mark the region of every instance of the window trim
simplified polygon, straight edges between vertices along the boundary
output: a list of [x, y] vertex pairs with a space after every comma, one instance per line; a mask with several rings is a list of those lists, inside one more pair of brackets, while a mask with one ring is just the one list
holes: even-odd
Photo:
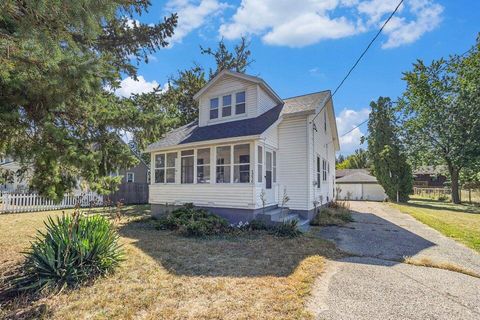
[[[246, 98], [247, 98], [246, 94], [246, 90], [242, 91], [239, 91], [235, 93], [235, 115], [240, 115], [245, 114], [247, 113], [246, 104]], [[244, 101], [239, 103], [237, 101], [237, 94], [242, 93], [243, 91], [244, 97]], [[243, 104], [244, 110], [245, 111], [241, 113], [237, 113], [237, 107]]]
[[[186, 149], [180, 151], [180, 184], [194, 184], [195, 182], [195, 164], [196, 158], [195, 153], [195, 149]], [[192, 169], [193, 169], [192, 176], [192, 182], [184, 182], [183, 179], [183, 158], [191, 158], [189, 157], [193, 158]], [[181, 154], [186, 151], [192, 151], [192, 154], [184, 155]]]
[[327, 182], [327, 162], [323, 157], [322, 159], [322, 180], [324, 183]]
[[[176, 178], [177, 167], [178, 153], [180, 151], [175, 151], [171, 152], [163, 152], [155, 153], [153, 158], [153, 163], [154, 163], [153, 167], [153, 171], [154, 175], [152, 180], [154, 185], [155, 184], [176, 184], [177, 179]], [[172, 167], [167, 166], [168, 161], [167, 161], [169, 153], [170, 154], [176, 154], [175, 159], [175, 165], [176, 166]], [[164, 178], [162, 182], [155, 182], [156, 180], [156, 171], [159, 170], [164, 170]], [[162, 167], [157, 167], [156, 164], [156, 157], [160, 155], [164, 155], [164, 166]], [[174, 182], [167, 182], [167, 170], [170, 169], [174, 169]]]
[[[232, 183], [244, 184], [253, 182], [252, 181], [251, 172], [252, 157], [251, 156], [251, 143], [240, 143], [232, 146], [232, 156], [233, 154], [232, 161], [232, 173], [233, 171]], [[235, 160], [235, 147], [237, 146], [241, 146], [244, 145], [248, 146], [248, 150], [249, 162], [247, 163], [240, 163], [242, 162], [236, 163]], [[249, 177], [248, 182], [240, 182], [239, 178], [239, 182], [235, 182], [235, 167], [239, 166], [239, 174], [241, 173], [240, 168], [242, 166], [247, 166], [248, 164], [248, 173]]]
[[[195, 164], [195, 172], [194, 183], [197, 184], [210, 184], [212, 183], [211, 176], [211, 169], [212, 147], [201, 147], [195, 149], [195, 160], [194, 158]], [[209, 168], [208, 177], [208, 182], [198, 182], [198, 177], [199, 167], [203, 168], [207, 167]], [[208, 150], [208, 163], [200, 164], [198, 164], [198, 151], [200, 150]]]
[[[135, 176], [134, 172], [126, 172], [126, 182], [129, 183], [134, 183], [135, 181]], [[132, 177], [132, 179], [133, 180], [129, 181], [129, 175], [133, 176]]]
[[321, 160], [323, 160], [317, 153], [316, 162], [316, 175], [317, 189], [320, 189], [321, 185], [322, 177], [322, 171], [321, 164], [322, 166]]
[[[212, 120], [219, 119], [220, 117], [220, 110], [219, 112], [220, 106], [220, 98], [218, 97], [211, 97], [209, 100], [209, 119]], [[217, 106], [216, 108], [212, 108], [212, 101], [216, 99], [217, 101]], [[217, 116], [214, 118], [212, 118], [212, 111], [216, 111], [215, 110], [217, 111]]]
[[[243, 88], [237, 90], [226, 92], [219, 94], [213, 95], [210, 97], [208, 97], [208, 106], [209, 110], [208, 115], [208, 122], [216, 122], [222, 119], [230, 119], [241, 118], [247, 116], [247, 103], [246, 105], [247, 97], [247, 88]], [[237, 101], [236, 100], [236, 94], [244, 91], [245, 95], [245, 102], [242, 103], [245, 104], [245, 112], [238, 114], [236, 112]], [[231, 111], [229, 116], [223, 116], [223, 97], [229, 95], [231, 96]], [[214, 110], [218, 110], [218, 116], [212, 119], [210, 116], [211, 114], [211, 100], [218, 99], [218, 107]]]
[[[263, 173], [264, 161], [264, 147], [260, 145], [257, 145], [257, 151], [256, 149], [257, 155], [257, 179], [257, 183], [263, 183], [263, 179], [264, 171]], [[261, 157], [261, 162], [260, 159], [260, 155]]]

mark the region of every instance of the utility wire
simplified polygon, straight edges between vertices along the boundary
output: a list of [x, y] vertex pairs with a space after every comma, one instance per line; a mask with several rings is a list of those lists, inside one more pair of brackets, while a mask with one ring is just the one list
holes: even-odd
[[400, 1], [394, 10], [390, 15], [364, 50], [361, 54], [357, 59], [346, 75], [335, 89], [333, 93], [324, 102], [322, 107], [312, 120], [312, 123], [316, 118], [326, 106], [328, 102], [332, 100], [334, 95], [336, 94], [353, 71], [357, 66], [361, 60], [379, 36], [385, 27], [395, 14], [398, 11], [399, 7], [403, 4], [404, 0], [400, 0]]

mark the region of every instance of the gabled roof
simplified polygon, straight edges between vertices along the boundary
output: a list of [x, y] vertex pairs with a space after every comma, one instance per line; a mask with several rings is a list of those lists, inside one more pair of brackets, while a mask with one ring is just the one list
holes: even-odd
[[377, 183], [377, 179], [373, 176], [369, 174], [362, 172], [356, 172], [351, 174], [350, 174], [336, 180], [336, 183]]
[[239, 137], [256, 136], [261, 134], [277, 121], [284, 105], [280, 104], [275, 107], [255, 118], [251, 118], [205, 126], [199, 127], [197, 121], [188, 124], [184, 126], [169, 132], [164, 138], [159, 141], [148, 146], [145, 152], [150, 152], [156, 150], [180, 145], [205, 141]]
[[328, 98], [330, 94], [329, 89], [324, 91], [318, 92], [284, 99], [285, 106], [281, 114], [288, 114], [301, 112], [312, 111], [316, 111], [316, 108]]
[[337, 179], [341, 178], [345, 176], [351, 175], [358, 172], [366, 174], [370, 174], [369, 170], [367, 169], [338, 169], [335, 171], [336, 177]]
[[419, 167], [415, 170], [413, 172], [414, 175], [446, 175], [448, 171], [448, 169], [446, 165], [436, 165], [438, 166], [430, 165], [424, 165], [426, 166], [421, 166]]
[[233, 77], [258, 84], [275, 99], [278, 104], [283, 103], [283, 101], [271, 87], [261, 78], [241, 73], [228, 70], [222, 70], [212, 79], [199, 91], [193, 97], [196, 101], [204, 93], [223, 77], [227, 75]]

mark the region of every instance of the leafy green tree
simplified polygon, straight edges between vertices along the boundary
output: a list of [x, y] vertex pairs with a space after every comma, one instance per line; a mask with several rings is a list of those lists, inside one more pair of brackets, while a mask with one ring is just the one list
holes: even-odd
[[368, 152], [363, 149], [359, 149], [355, 150], [354, 154], [347, 156], [343, 161], [338, 163], [336, 166], [337, 169], [358, 169], [369, 168], [370, 166], [370, 162], [368, 156]]
[[59, 200], [79, 182], [77, 177], [81, 177], [102, 191], [103, 180], [116, 168], [134, 165], [136, 160], [126, 145], [117, 139], [119, 133], [124, 130], [133, 131], [160, 118], [155, 114], [148, 114], [126, 99], [119, 99], [111, 91], [118, 87], [122, 75], [136, 77], [136, 64], [131, 60], [148, 61], [148, 55], [167, 45], [177, 23], [177, 18], [175, 14], [152, 26], [134, 21], [132, 16], [144, 14], [150, 5], [149, 0], [113, 0], [97, 1], [91, 0], [67, 1], [43, 0], [29, 1], [3, 0], [0, 6], [0, 153], [11, 155], [24, 166], [33, 168], [32, 187], [49, 198]]
[[381, 97], [375, 102], [370, 102], [371, 112], [369, 116], [368, 126], [369, 134], [367, 138], [368, 144], [368, 153], [373, 165], [373, 171], [378, 181], [383, 187], [390, 200], [402, 202], [408, 201], [412, 188], [412, 172], [410, 166], [407, 162], [406, 156], [402, 150], [401, 143], [399, 137], [399, 130], [396, 124], [396, 120], [394, 108], [390, 98], [386, 97]]
[[460, 202], [459, 189], [459, 180], [462, 169], [466, 168], [479, 159], [480, 155], [480, 35], [476, 44], [465, 56], [451, 56], [449, 61], [442, 59], [435, 61], [428, 65], [419, 60], [413, 66], [413, 70], [403, 73], [407, 86], [399, 105], [404, 117], [403, 125], [408, 153], [414, 164], [443, 164], [447, 166], [451, 180], [452, 194], [452, 200], [455, 204]]
[[172, 111], [178, 121], [173, 127], [184, 125], [198, 119], [198, 102], [193, 99], [193, 96], [212, 78], [221, 71], [225, 69], [243, 73], [245, 72], [247, 67], [253, 62], [250, 58], [251, 53], [248, 48], [250, 43], [243, 37], [240, 42], [234, 46], [233, 51], [230, 51], [222, 39], [218, 44], [216, 49], [200, 47], [201, 54], [207, 55], [213, 57], [215, 61], [215, 69], [209, 69], [209, 78], [206, 77], [205, 70], [202, 66], [196, 65], [188, 69], [178, 71], [178, 74], [170, 78], [168, 87], [166, 91], [159, 95], [149, 96], [152, 98], [151, 103], [162, 105]]

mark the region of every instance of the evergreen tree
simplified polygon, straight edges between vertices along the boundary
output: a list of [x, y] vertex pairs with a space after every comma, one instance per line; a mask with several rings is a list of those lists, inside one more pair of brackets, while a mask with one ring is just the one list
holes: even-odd
[[401, 144], [398, 136], [399, 131], [396, 125], [395, 112], [390, 98], [381, 97], [375, 102], [371, 101], [371, 112], [369, 116], [368, 126], [369, 134], [367, 138], [369, 156], [372, 161], [374, 174], [379, 182], [383, 187], [390, 200], [404, 202], [408, 201], [412, 188], [412, 175], [411, 168], [407, 162], [405, 154], [402, 151]]
[[80, 176], [101, 192], [109, 187], [112, 179], [107, 176], [117, 168], [132, 166], [137, 161], [126, 145], [117, 138], [122, 131], [141, 132], [140, 128], [151, 123], [160, 123], [162, 116], [138, 107], [128, 99], [119, 99], [111, 91], [118, 87], [122, 75], [137, 76], [135, 63], [131, 62], [133, 56], [138, 61], [148, 61], [148, 55], [167, 45], [177, 23], [177, 16], [173, 15], [156, 24], [148, 25], [134, 21], [132, 16], [144, 13], [150, 5], [149, 0], [86, 0], [72, 1], [41, 0], [33, 1], [3, 0], [0, 6], [0, 154], [8, 154], [21, 163], [24, 168], [30, 167], [34, 170], [30, 185], [41, 194], [55, 200], [59, 200], [76, 185]]

